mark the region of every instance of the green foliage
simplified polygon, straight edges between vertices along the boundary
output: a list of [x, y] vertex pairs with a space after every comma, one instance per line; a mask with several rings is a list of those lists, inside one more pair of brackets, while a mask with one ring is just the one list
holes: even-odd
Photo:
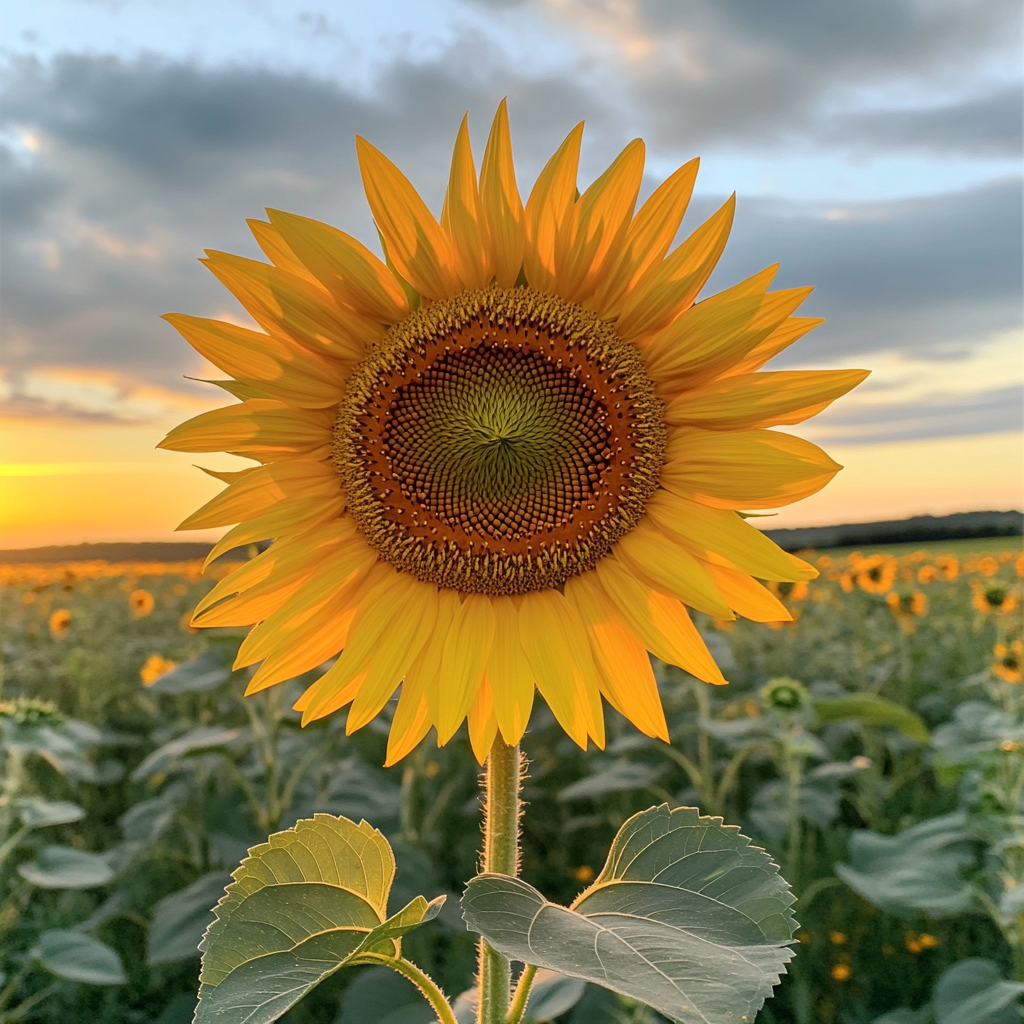
[[127, 980], [120, 958], [116, 951], [93, 937], [78, 932], [62, 930], [52, 930], [42, 933], [34, 952], [41, 964], [49, 971], [61, 978], [96, 985], [121, 985]]
[[597, 984], [652, 1007], [670, 1017], [715, 1023], [755, 1016], [793, 954], [790, 945], [795, 927], [790, 908], [794, 899], [771, 859], [734, 828], [687, 807], [671, 811], [664, 805], [638, 814], [624, 824], [613, 844], [606, 865], [592, 886], [566, 909], [549, 902], [530, 883], [503, 875], [483, 874], [468, 882], [462, 908], [468, 925], [507, 957]]
[[[783, 980], [757, 1017], [760, 1024], [862, 1024], [898, 1010], [932, 1023], [938, 981], [964, 961], [990, 960], [1001, 983], [1024, 983], [1013, 938], [1024, 895], [1019, 799], [1022, 688], [992, 676], [993, 645], [1019, 638], [1019, 620], [974, 609], [972, 583], [1020, 591], [1012, 561], [972, 570], [961, 549], [961, 575], [921, 585], [914, 577], [934, 560], [901, 558], [894, 584], [902, 597], [919, 588], [928, 595], [927, 615], [898, 618], [880, 595], [847, 586], [854, 566], [838, 558], [808, 590], [778, 588], [798, 622], [776, 629], [745, 621], [724, 625], [694, 616], [731, 684], [713, 689], [656, 664], [673, 745], [647, 739], [609, 710], [607, 750], [578, 751], [539, 702], [523, 745], [529, 761], [522, 880], [566, 908], [594, 876], [622, 824], [654, 802], [723, 816], [770, 853], [797, 896], [800, 944]], [[465, 879], [474, 876], [479, 838], [478, 768], [461, 734], [440, 751], [428, 741], [394, 769], [382, 771], [390, 706], [377, 724], [346, 738], [343, 713], [302, 730], [290, 705], [319, 673], [243, 699], [250, 672], [229, 670], [244, 630], [187, 631], [181, 620], [212, 583], [192, 570], [137, 567], [105, 576], [55, 568], [8, 580], [0, 592], [4, 701], [0, 702], [0, 972], [0, 1022], [120, 1024], [187, 1024], [195, 1006], [202, 937], [220, 893], [247, 850], [319, 812], [368, 822], [388, 840], [398, 863], [386, 914], [393, 914], [421, 893], [450, 896], [434, 923], [402, 937], [402, 956], [419, 963], [450, 994], [470, 990], [475, 966], [474, 939], [457, 910]], [[332, 973], [281, 1017], [283, 1024], [427, 1024], [432, 1012], [413, 984], [384, 966], [360, 966]], [[68, 932], [101, 942], [119, 956], [126, 981], [105, 985], [58, 975], [36, 955], [46, 932]], [[546, 1008], [540, 974], [527, 1007], [563, 1024], [655, 1024], [658, 1018], [638, 1001], [591, 984], [558, 1014]], [[888, 841], [955, 813], [963, 825], [935, 853], [951, 858], [944, 874], [915, 843], [898, 886], [866, 834]], [[39, 863], [46, 846], [82, 852], [107, 864], [109, 880], [88, 888], [41, 888], [18, 869]], [[808, 699], [798, 713], [767, 707], [759, 694], [769, 679], [798, 680]], [[971, 911], [937, 916], [918, 897], [941, 899], [947, 882], [954, 896], [971, 893]], [[153, 654], [180, 667], [145, 686], [139, 672]], [[135, 619], [126, 599], [138, 587], [154, 594], [153, 614]], [[58, 607], [70, 610], [70, 626], [58, 637], [46, 624]], [[562, 974], [547, 984], [574, 997], [582, 981]], [[874, 904], [837, 873], [864, 876]]]
[[401, 936], [438, 915], [446, 896], [428, 902], [420, 895], [396, 914], [387, 918], [387, 902], [395, 872], [394, 854], [384, 836], [364, 821], [357, 825], [345, 818], [319, 814], [269, 838], [268, 842], [253, 848], [237, 870], [202, 941], [203, 957], [196, 1024], [216, 1021], [225, 1024], [271, 1024], [315, 986], [343, 966], [397, 962], [401, 956]]

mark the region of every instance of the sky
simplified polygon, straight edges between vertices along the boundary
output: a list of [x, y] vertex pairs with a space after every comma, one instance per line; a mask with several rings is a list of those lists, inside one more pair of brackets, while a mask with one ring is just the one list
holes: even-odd
[[170, 425], [223, 403], [223, 393], [200, 381], [218, 374], [158, 318], [171, 310], [247, 322], [244, 312], [196, 260], [206, 248], [258, 256], [245, 222], [271, 206], [328, 221], [371, 244], [376, 235], [359, 184], [352, 136], [361, 133], [395, 159], [438, 213], [455, 133], [467, 109], [478, 159], [496, 104], [507, 95], [521, 192], [576, 122], [586, 120], [580, 190], [636, 135], [648, 144], [644, 194], [694, 155], [702, 161], [685, 234], [735, 190], [739, 201], [731, 240], [706, 294], [780, 261], [775, 287], [816, 286], [800, 312], [828, 320], [776, 360], [772, 368], [871, 368], [867, 383], [795, 432], [823, 446], [845, 468], [826, 490], [759, 522], [768, 527], [816, 525], [1022, 506], [1021, 159], [1020, 4], [1013, 0], [419, 0], [6, 0], [0, 39], [3, 307], [0, 346], [0, 548], [111, 540], [211, 539], [215, 533], [173, 534], [174, 526], [220, 486], [193, 467], [240, 468], [232, 456], [193, 457], [153, 449]]

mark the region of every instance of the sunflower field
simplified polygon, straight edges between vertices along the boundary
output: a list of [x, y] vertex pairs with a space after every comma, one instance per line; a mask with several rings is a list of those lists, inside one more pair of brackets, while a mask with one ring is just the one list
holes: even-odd
[[[1024, 557], [1004, 539], [803, 554], [822, 574], [810, 583], [771, 584], [794, 617], [788, 624], [696, 620], [730, 685], [711, 688], [677, 669], [656, 664], [672, 745], [644, 736], [609, 709], [607, 747], [581, 752], [542, 705], [523, 740], [529, 767], [522, 873], [526, 880], [568, 903], [599, 871], [610, 839], [628, 817], [655, 801], [721, 816], [771, 853], [797, 894], [798, 955], [757, 1021], [838, 1024], [975, 1024], [1018, 1020], [1017, 1003], [1024, 986], [1024, 688], [1022, 684], [1021, 587]], [[400, 907], [415, 893], [454, 895], [474, 870], [480, 832], [477, 764], [464, 731], [441, 750], [429, 738], [395, 768], [383, 769], [392, 702], [369, 727], [346, 738], [341, 715], [302, 727], [293, 701], [325, 668], [243, 700], [249, 670], [229, 669], [245, 630], [217, 628], [196, 632], [187, 625], [195, 604], [233, 565], [185, 563], [87, 563], [0, 566], [3, 672], [0, 712], [0, 1021], [186, 1023], [195, 1009], [200, 940], [229, 876], [250, 846], [318, 811], [369, 821], [391, 840], [399, 867], [390, 901]], [[426, 1024], [434, 1016], [410, 983], [379, 966], [336, 974], [281, 1019], [293, 1024]], [[654, 1011], [579, 980], [555, 977], [532, 995], [527, 1019], [590, 1024], [661, 1021]], [[405, 938], [418, 960], [453, 997], [472, 985], [475, 945], [452, 897], [433, 924]]]

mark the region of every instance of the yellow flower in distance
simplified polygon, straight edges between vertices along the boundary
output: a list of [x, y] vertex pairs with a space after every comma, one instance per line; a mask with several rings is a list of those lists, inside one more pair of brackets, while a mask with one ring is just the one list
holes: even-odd
[[1016, 683], [1022, 681], [1022, 662], [1024, 662], [1024, 646], [1020, 640], [1014, 640], [1009, 644], [999, 642], [993, 647], [994, 661], [992, 667], [993, 673], [1007, 683]]
[[140, 670], [140, 677], [145, 686], [151, 686], [160, 678], [177, 667], [177, 663], [154, 653], [150, 655]]
[[812, 566], [783, 552], [736, 512], [779, 507], [818, 491], [841, 468], [814, 444], [771, 428], [804, 420], [862, 381], [866, 371], [760, 372], [762, 365], [821, 321], [792, 315], [811, 289], [769, 290], [776, 266], [697, 303], [726, 242], [733, 216], [732, 199], [670, 252], [693, 188], [697, 160], [677, 170], [636, 211], [645, 147], [636, 139], [581, 196], [575, 187], [582, 125], [577, 126], [546, 165], [524, 205], [519, 197], [504, 102], [498, 110], [477, 175], [465, 119], [458, 133], [440, 221], [394, 164], [361, 137], [357, 149], [366, 195], [386, 253], [384, 263], [352, 236], [325, 224], [275, 210], [250, 225], [269, 263], [211, 251], [206, 262], [264, 331], [175, 313], [166, 317], [198, 351], [232, 377], [221, 385], [241, 401], [196, 417], [170, 432], [161, 447], [188, 452], [227, 451], [259, 463], [235, 473], [214, 473], [228, 488], [183, 523], [185, 530], [236, 524], [215, 547], [210, 559], [238, 546], [272, 538], [273, 545], [220, 582], [196, 607], [197, 626], [255, 625], [239, 651], [237, 667], [258, 664], [249, 693], [297, 676], [342, 653], [296, 704], [306, 723], [348, 706], [349, 733], [373, 720], [402, 684], [390, 731], [388, 764], [406, 755], [434, 727], [443, 745], [467, 718], [474, 752], [482, 761], [496, 735], [515, 745], [528, 725], [536, 686], [567, 734], [582, 746], [604, 743], [602, 697], [648, 735], [669, 738], [648, 652], [712, 684], [725, 681], [684, 606], [724, 619], [789, 620], [790, 612], [756, 579], [797, 582], [817, 575]]
[[155, 607], [155, 600], [152, 594], [148, 591], [141, 589], [136, 589], [129, 595], [129, 606], [135, 619], [145, 617], [151, 614]]
[[56, 637], [62, 637], [68, 633], [72, 619], [70, 611], [66, 609], [58, 609], [49, 616], [48, 624], [51, 634]]

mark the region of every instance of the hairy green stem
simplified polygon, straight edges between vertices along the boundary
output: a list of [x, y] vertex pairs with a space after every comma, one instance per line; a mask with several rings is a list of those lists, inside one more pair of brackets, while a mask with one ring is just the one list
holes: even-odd
[[538, 969], [536, 966], [526, 965], [519, 977], [507, 1017], [507, 1024], [520, 1024], [524, 1016], [533, 982]]
[[361, 959], [375, 961], [394, 970], [413, 982], [429, 1003], [434, 1011], [440, 1024], [457, 1024], [455, 1016], [442, 991], [428, 975], [413, 963], [403, 958], [392, 957], [381, 954], [364, 954]]
[[[519, 869], [519, 833], [521, 770], [521, 757], [519, 747], [508, 746], [498, 735], [491, 749], [485, 768], [484, 842], [481, 868], [483, 872], [492, 872], [515, 876]], [[509, 961], [482, 938], [479, 945], [478, 968], [479, 1002], [477, 1024], [504, 1024], [510, 1003], [511, 972]]]

